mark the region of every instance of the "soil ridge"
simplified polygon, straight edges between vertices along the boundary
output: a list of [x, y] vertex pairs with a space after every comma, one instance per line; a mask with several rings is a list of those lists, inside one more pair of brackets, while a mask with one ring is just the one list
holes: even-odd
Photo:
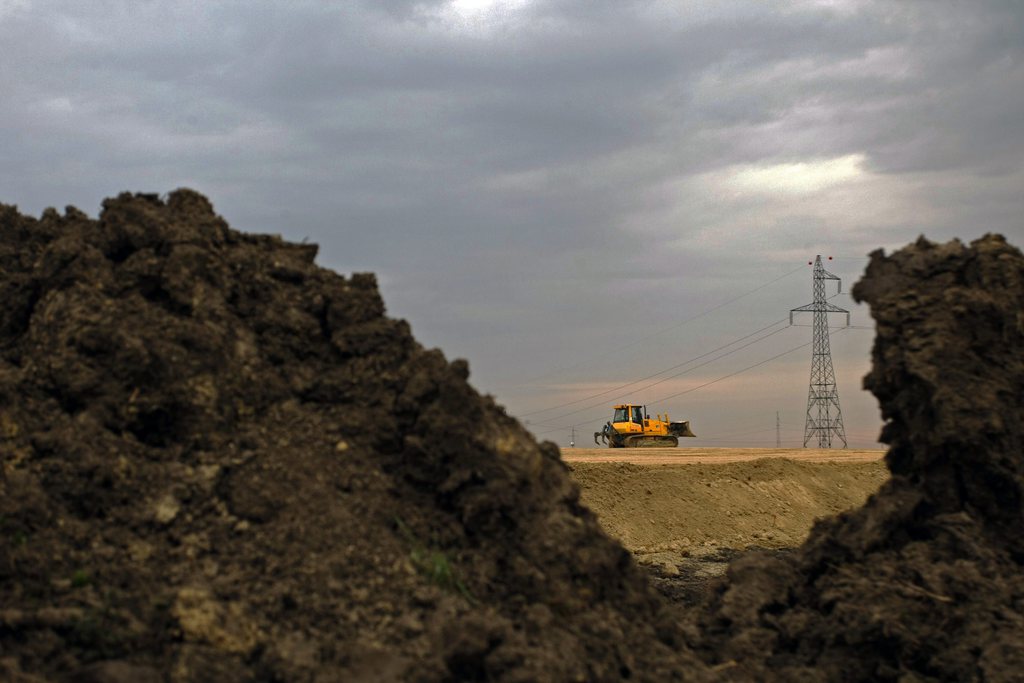
[[925, 681], [1020, 681], [1024, 667], [1024, 536], [1020, 531], [1024, 522], [1024, 429], [1024, 256], [1000, 236], [988, 235], [967, 245], [954, 241], [939, 245], [923, 239], [888, 256], [874, 252], [863, 279], [852, 289], [855, 300], [869, 302], [877, 327], [872, 369], [863, 384], [878, 397], [886, 424], [881, 439], [890, 445], [885, 461], [893, 476], [863, 508], [817, 523], [803, 548], [787, 557], [745, 556], [733, 563], [708, 605], [693, 613], [693, 644], [712, 665], [730, 664], [741, 678], [762, 680]]
[[735, 560], [704, 606], [687, 612], [672, 606], [584, 506], [554, 443], [538, 444], [520, 424], [468, 384], [468, 365], [418, 345], [405, 322], [388, 318], [372, 274], [341, 276], [315, 265], [316, 247], [233, 231], [198, 192], [180, 189], [168, 195], [124, 194], [106, 201], [97, 220], [71, 207], [32, 218], [0, 204], [0, 622], [0, 678], [15, 681], [539, 681], [694, 680], [893, 681], [1018, 680], [1024, 665], [1024, 574], [1022, 416], [1024, 397], [1024, 256], [998, 236], [939, 245], [922, 240], [889, 256], [876, 251], [854, 296], [871, 304], [878, 331], [867, 386], [881, 401], [891, 480], [860, 509], [817, 524], [803, 547], [791, 554], [746, 554]]
[[699, 680], [700, 663], [680, 647], [678, 619], [619, 544], [602, 533], [552, 444], [541, 445], [489, 398], [479, 396], [467, 383], [468, 365], [418, 345], [405, 322], [388, 318], [372, 274], [343, 277], [314, 265], [317, 247], [236, 232], [195, 191], [179, 190], [168, 195], [126, 194], [105, 201], [96, 221], [72, 207], [31, 218], [0, 205], [0, 455], [0, 678], [7, 680], [428, 681]]

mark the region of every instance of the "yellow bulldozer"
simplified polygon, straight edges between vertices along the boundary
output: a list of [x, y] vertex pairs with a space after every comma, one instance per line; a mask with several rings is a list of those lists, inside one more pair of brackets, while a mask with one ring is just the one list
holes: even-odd
[[595, 444], [601, 445], [599, 439], [604, 441], [611, 448], [638, 447], [677, 447], [679, 437], [696, 437], [690, 428], [689, 421], [670, 421], [667, 413], [663, 416], [658, 414], [654, 420], [647, 412], [646, 406], [629, 404], [614, 405], [613, 418], [598, 432], [594, 433]]

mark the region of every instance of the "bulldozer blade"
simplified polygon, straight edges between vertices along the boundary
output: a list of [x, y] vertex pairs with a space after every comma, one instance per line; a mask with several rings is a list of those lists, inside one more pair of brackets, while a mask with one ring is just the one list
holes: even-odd
[[691, 430], [689, 420], [684, 421], [670, 422], [668, 430], [669, 434], [679, 437], [697, 437]]

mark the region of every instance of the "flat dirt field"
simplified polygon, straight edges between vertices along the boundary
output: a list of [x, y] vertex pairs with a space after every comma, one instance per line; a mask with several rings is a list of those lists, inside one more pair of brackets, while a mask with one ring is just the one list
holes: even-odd
[[603, 527], [633, 552], [639, 562], [664, 577], [706, 579], [724, 571], [727, 560], [743, 549], [756, 548], [784, 551], [803, 542], [815, 520], [859, 506], [888, 478], [881, 450], [748, 449], [702, 448], [650, 449], [573, 449], [562, 449], [562, 455], [582, 489], [582, 501], [596, 513]]
[[802, 462], [837, 462], [846, 463], [879, 461], [886, 451], [879, 450], [827, 449], [719, 448], [684, 448], [613, 449], [609, 448], [563, 448], [561, 452], [565, 462], [628, 462], [641, 465], [725, 463], [756, 460], [762, 458], [782, 458]]

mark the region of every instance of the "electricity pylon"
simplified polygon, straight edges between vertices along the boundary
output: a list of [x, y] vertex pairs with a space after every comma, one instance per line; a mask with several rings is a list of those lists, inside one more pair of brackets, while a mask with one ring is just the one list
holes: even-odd
[[838, 284], [837, 295], [841, 289], [841, 279], [823, 268], [820, 254], [814, 262], [813, 279], [813, 303], [790, 310], [790, 325], [793, 321], [793, 312], [813, 312], [813, 348], [807, 412], [803, 446], [807, 447], [808, 442], [816, 435], [818, 448], [831, 448], [833, 435], [842, 441], [843, 447], [847, 445], [830, 349], [828, 325], [828, 312], [847, 313], [846, 326], [850, 324], [850, 312], [827, 302], [825, 294], [825, 280], [836, 280]]

